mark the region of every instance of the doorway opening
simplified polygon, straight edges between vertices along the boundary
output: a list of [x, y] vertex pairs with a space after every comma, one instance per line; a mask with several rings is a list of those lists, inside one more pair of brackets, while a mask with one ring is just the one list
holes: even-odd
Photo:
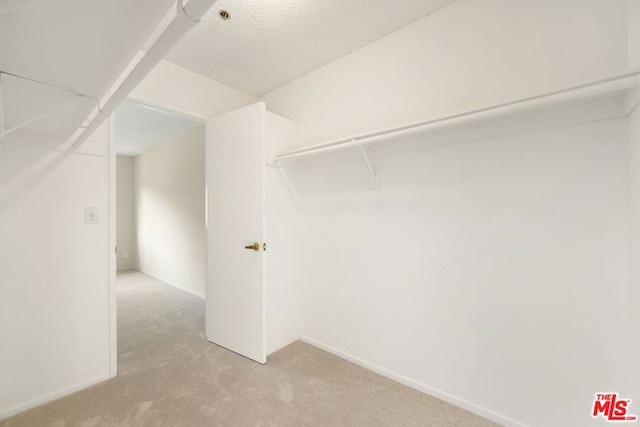
[[[266, 158], [292, 140], [294, 122], [267, 111], [263, 101], [249, 105], [203, 121], [152, 106], [127, 102], [116, 115], [117, 168], [111, 168], [117, 182], [117, 238], [112, 237], [118, 248], [113, 270], [134, 271], [201, 298], [208, 295], [204, 305], [203, 339], [263, 364], [268, 355], [298, 339], [297, 276], [297, 209], [279, 170], [267, 166]], [[161, 128], [168, 128], [176, 134], [149, 141], [147, 147], [143, 143], [148, 135], [155, 135]], [[115, 273], [112, 282], [112, 309], [115, 319], [116, 284]], [[118, 337], [112, 332], [112, 346], [117, 347]], [[151, 129], [141, 132], [141, 123]], [[128, 143], [144, 146], [130, 149]], [[177, 121], [176, 126], [169, 126], [170, 121]], [[112, 320], [112, 331], [117, 328]]]
[[[203, 120], [128, 99], [116, 110], [115, 131], [115, 239], [116, 247], [112, 286], [117, 289], [115, 316], [121, 316], [121, 304], [140, 304], [141, 310], [146, 301], [134, 286], [145, 286], [141, 277], [153, 279], [203, 299], [205, 291], [206, 254], [205, 204], [205, 128]], [[136, 283], [128, 282], [128, 292], [122, 289], [127, 279], [136, 279]], [[130, 306], [127, 312], [135, 312]], [[112, 337], [119, 343], [120, 337]], [[118, 333], [122, 325], [118, 322]]]

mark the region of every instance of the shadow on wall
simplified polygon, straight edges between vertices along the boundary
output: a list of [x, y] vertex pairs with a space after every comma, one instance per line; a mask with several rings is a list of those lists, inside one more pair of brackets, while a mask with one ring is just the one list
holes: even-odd
[[38, 148], [24, 147], [19, 147], [22, 149], [33, 150], [37, 157], [37, 161], [31, 164], [31, 168], [26, 170], [24, 169], [16, 170], [10, 169], [8, 164], [5, 163], [6, 156], [3, 151], [13, 150], [13, 146], [5, 144], [0, 144], [0, 212], [9, 205], [16, 203], [20, 197], [28, 194], [30, 189], [41, 181], [45, 180], [47, 176], [63, 163], [71, 156], [75, 154], [73, 151], [56, 151], [42, 150]]
[[198, 126], [137, 156], [133, 162], [135, 213], [135, 238], [138, 255], [138, 269], [143, 272], [203, 298], [205, 293], [206, 245], [205, 210], [205, 126]]

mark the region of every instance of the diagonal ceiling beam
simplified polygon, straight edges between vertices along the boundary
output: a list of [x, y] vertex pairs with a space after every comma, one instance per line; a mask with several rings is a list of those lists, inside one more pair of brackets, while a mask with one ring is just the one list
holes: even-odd
[[182, 38], [191, 29], [197, 25], [202, 17], [213, 5], [218, 0], [191, 0], [183, 7], [181, 0], [177, 4], [177, 15], [158, 38], [100, 109], [90, 123], [77, 138], [72, 146], [79, 148], [91, 135], [111, 114], [116, 109], [147, 75]]

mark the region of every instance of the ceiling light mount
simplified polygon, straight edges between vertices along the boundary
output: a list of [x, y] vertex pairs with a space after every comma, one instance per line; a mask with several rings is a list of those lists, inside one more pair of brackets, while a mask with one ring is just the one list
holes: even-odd
[[228, 11], [224, 10], [220, 10], [219, 12], [219, 16], [224, 20], [229, 20], [231, 17]]

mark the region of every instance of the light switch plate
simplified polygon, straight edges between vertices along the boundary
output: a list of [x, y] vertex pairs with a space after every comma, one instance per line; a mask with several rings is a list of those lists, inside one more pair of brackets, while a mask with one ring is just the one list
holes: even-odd
[[85, 207], [85, 224], [98, 224], [99, 222], [99, 212], [97, 207]]

